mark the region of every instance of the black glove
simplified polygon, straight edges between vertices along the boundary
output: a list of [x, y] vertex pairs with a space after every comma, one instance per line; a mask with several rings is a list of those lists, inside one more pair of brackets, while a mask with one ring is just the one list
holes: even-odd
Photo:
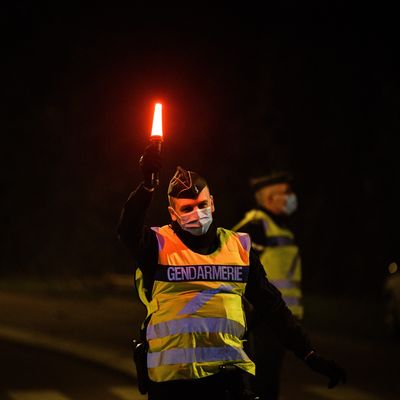
[[338, 365], [335, 361], [331, 360], [327, 360], [317, 355], [316, 353], [312, 353], [305, 361], [308, 366], [313, 370], [329, 378], [328, 388], [332, 388], [336, 386], [339, 382], [346, 383], [347, 378], [345, 370]]
[[155, 183], [153, 180], [154, 175], [158, 174], [161, 168], [161, 159], [160, 150], [158, 146], [154, 144], [149, 144], [146, 148], [143, 154], [140, 159], [139, 163], [141, 168], [145, 186], [148, 188], [153, 188]]

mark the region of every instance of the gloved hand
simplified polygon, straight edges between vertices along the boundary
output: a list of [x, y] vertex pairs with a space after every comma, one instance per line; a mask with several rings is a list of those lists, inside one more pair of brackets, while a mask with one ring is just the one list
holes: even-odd
[[161, 157], [159, 149], [156, 145], [152, 143], [146, 147], [143, 154], [140, 159], [139, 164], [140, 165], [144, 181], [144, 185], [148, 188], [154, 188], [154, 183], [152, 179], [153, 174], [158, 174], [161, 168]]
[[347, 377], [345, 370], [341, 367], [334, 361], [325, 359], [319, 356], [315, 353], [311, 353], [305, 361], [308, 366], [313, 370], [329, 378], [328, 388], [332, 388], [336, 386], [339, 382], [346, 383]]

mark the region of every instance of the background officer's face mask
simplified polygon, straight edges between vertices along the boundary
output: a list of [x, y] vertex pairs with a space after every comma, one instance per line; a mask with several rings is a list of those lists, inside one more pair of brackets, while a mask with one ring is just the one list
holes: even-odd
[[297, 207], [298, 204], [296, 195], [293, 193], [288, 195], [287, 195], [285, 204], [283, 210], [285, 214], [290, 215], [296, 211]]
[[194, 235], [199, 236], [205, 234], [208, 230], [212, 222], [212, 214], [211, 207], [206, 207], [208, 208], [198, 209], [191, 212], [179, 215], [175, 212], [176, 217], [177, 215], [177, 221], [182, 229]]

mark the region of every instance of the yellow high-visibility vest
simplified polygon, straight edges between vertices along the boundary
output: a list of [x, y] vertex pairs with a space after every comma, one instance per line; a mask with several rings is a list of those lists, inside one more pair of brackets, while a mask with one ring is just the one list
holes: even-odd
[[[149, 349], [147, 360], [150, 380], [161, 382], [179, 379], [196, 379], [212, 375], [220, 371], [220, 365], [235, 365], [253, 375], [256, 367], [243, 350], [243, 337], [246, 330], [246, 323], [242, 303], [249, 271], [249, 254], [251, 243], [248, 235], [218, 228], [217, 233], [221, 246], [212, 254], [204, 255], [193, 252], [179, 239], [170, 226], [151, 228], [156, 233], [159, 249], [158, 263], [150, 302], [143, 294], [139, 294], [148, 311], [146, 335]], [[143, 287], [140, 282], [142, 276], [140, 272], [136, 274], [138, 290]]]
[[288, 307], [297, 318], [302, 319], [304, 312], [302, 302], [301, 277], [302, 273], [301, 260], [298, 247], [294, 242], [294, 234], [288, 229], [279, 227], [268, 214], [258, 209], [253, 209], [246, 213], [245, 218], [235, 226], [233, 230], [240, 230], [240, 228], [251, 221], [260, 220], [264, 223], [264, 230], [267, 240], [267, 245], [265, 246], [252, 242], [253, 248], [259, 252], [260, 256], [260, 260], [270, 282], [274, 284], [280, 291]]

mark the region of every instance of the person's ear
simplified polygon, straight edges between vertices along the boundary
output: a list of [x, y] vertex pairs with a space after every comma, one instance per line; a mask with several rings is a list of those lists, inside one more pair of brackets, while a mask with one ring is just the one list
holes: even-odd
[[267, 204], [269, 206], [273, 204], [274, 203], [275, 193], [273, 192], [268, 193], [265, 197], [265, 204]]
[[177, 219], [176, 214], [174, 210], [171, 206], [168, 206], [168, 210], [170, 214], [172, 221], [176, 221]]
[[210, 195], [211, 205], [211, 211], [214, 212], [215, 210], [214, 199], [212, 195]]

